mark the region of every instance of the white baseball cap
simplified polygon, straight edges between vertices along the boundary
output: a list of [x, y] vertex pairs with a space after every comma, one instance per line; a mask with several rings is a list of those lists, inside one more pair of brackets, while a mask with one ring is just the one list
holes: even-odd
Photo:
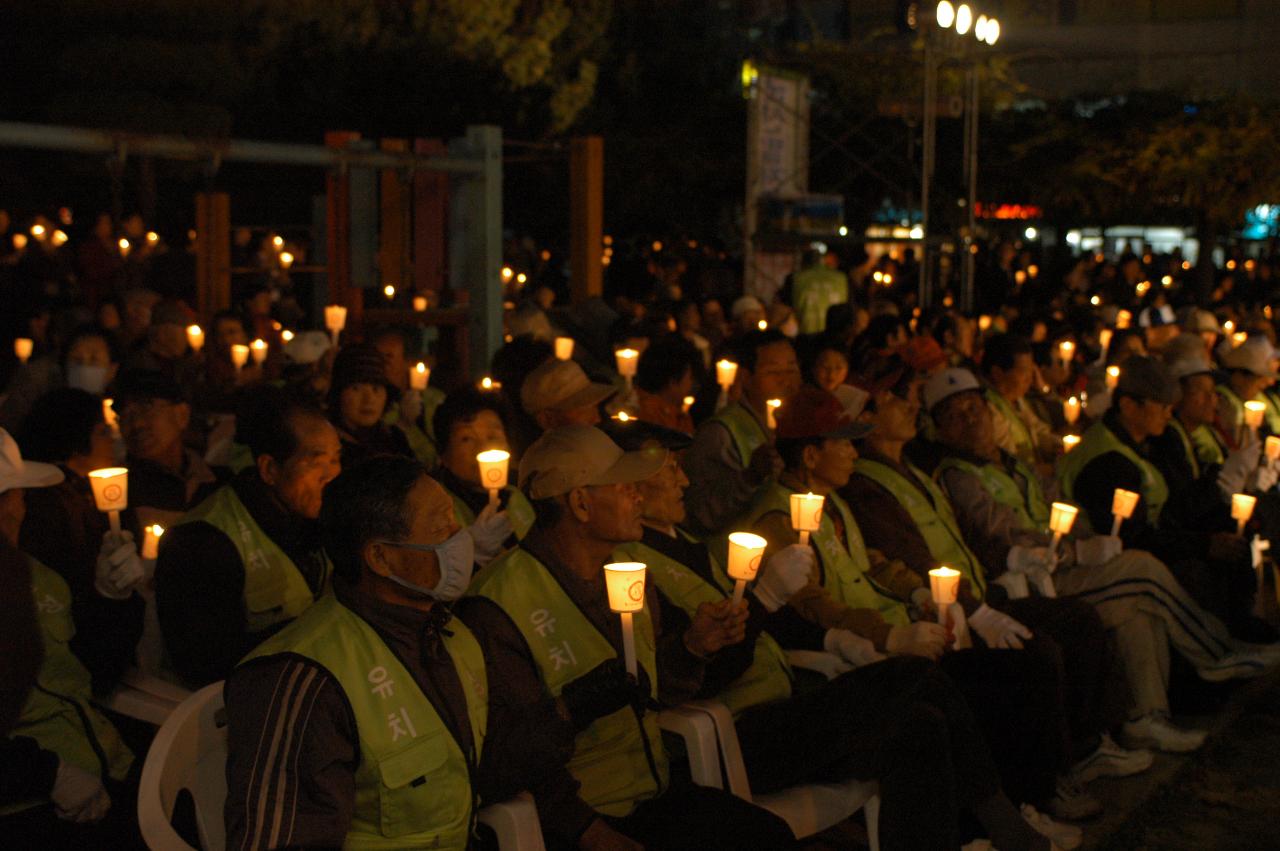
[[47, 463], [24, 461], [16, 442], [6, 430], [0, 428], [0, 494], [13, 489], [47, 487], [61, 483], [65, 478], [63, 472], [57, 466]]
[[931, 411], [940, 403], [951, 396], [967, 391], [981, 391], [981, 385], [971, 371], [963, 368], [948, 368], [933, 375], [923, 386], [922, 399], [926, 410]]
[[1280, 377], [1272, 367], [1272, 362], [1276, 355], [1276, 351], [1265, 337], [1258, 335], [1251, 335], [1244, 343], [1226, 351], [1219, 358], [1226, 368], [1246, 371], [1256, 376], [1275, 378]]

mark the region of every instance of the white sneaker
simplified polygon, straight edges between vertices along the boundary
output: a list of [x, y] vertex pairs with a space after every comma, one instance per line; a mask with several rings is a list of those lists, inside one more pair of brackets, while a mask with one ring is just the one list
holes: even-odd
[[1094, 752], [1074, 766], [1072, 770], [1080, 784], [1088, 783], [1099, 777], [1125, 777], [1140, 773], [1149, 769], [1153, 761], [1153, 755], [1150, 751], [1142, 749], [1128, 750], [1121, 748], [1108, 734], [1103, 734], [1099, 746]]
[[1193, 751], [1202, 746], [1207, 736], [1207, 731], [1182, 729], [1175, 726], [1166, 718], [1161, 715], [1153, 713], [1135, 721], [1126, 722], [1122, 729], [1122, 737], [1129, 747], [1141, 747], [1176, 753]]
[[1055, 821], [1028, 804], [1022, 804], [1021, 813], [1024, 819], [1036, 832], [1049, 839], [1053, 846], [1068, 851], [1078, 848], [1083, 842], [1083, 833], [1081, 829], [1073, 825], [1063, 824]]
[[1268, 667], [1269, 662], [1259, 654], [1235, 652], [1208, 666], [1196, 670], [1200, 678], [1209, 682], [1220, 682], [1232, 679], [1239, 679], [1256, 677]]

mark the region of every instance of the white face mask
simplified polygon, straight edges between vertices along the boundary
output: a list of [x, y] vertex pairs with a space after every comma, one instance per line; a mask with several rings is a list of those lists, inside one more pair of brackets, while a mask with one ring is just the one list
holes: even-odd
[[387, 576], [389, 580], [413, 592], [444, 602], [450, 602], [459, 599], [466, 590], [471, 580], [474, 560], [474, 541], [464, 527], [442, 543], [434, 545], [387, 541], [380, 542], [390, 546], [424, 552], [436, 552], [441, 576], [435, 588], [427, 588], [407, 581], [390, 572]]
[[67, 385], [72, 388], [83, 390], [95, 396], [101, 396], [105, 390], [108, 377], [109, 367], [86, 364], [67, 364]]

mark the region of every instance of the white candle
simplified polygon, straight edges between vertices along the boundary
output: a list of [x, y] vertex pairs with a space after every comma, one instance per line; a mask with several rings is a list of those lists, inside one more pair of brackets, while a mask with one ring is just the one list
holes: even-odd
[[205, 335], [203, 329], [198, 325], [193, 324], [187, 327], [186, 331], [188, 343], [193, 352], [198, 353], [202, 350], [205, 340]]
[[781, 399], [768, 399], [766, 403], [767, 427], [772, 430], [776, 430], [777, 426], [776, 418], [776, 414], [782, 403]]
[[929, 571], [931, 595], [937, 611], [938, 624], [946, 626], [947, 621], [947, 613], [950, 606], [956, 602], [961, 575], [959, 571], [946, 566], [940, 566]]
[[230, 352], [231, 360], [237, 371], [245, 366], [249, 358], [250, 350], [248, 346], [240, 344], [232, 344]]
[[555, 357], [560, 360], [570, 360], [573, 354], [575, 341], [572, 337], [556, 337], [554, 343]]
[[1106, 367], [1105, 380], [1105, 385], [1108, 390], [1114, 390], [1118, 383], [1120, 375], [1120, 367], [1114, 365]]
[[334, 304], [326, 306], [324, 310], [325, 316], [325, 323], [326, 329], [330, 331], [334, 345], [337, 345], [340, 333], [344, 330], [347, 314], [347, 307], [340, 305]]
[[735, 606], [741, 601], [746, 582], [754, 580], [758, 572], [767, 542], [763, 537], [747, 532], [734, 532], [729, 535], [728, 563], [726, 570], [729, 577], [735, 580], [733, 602]]
[[1073, 396], [1064, 401], [1063, 406], [1064, 419], [1068, 425], [1073, 425], [1078, 421], [1081, 411], [1081, 403], [1079, 397]]
[[1273, 461], [1280, 460], [1280, 436], [1271, 435], [1266, 438], [1264, 447], [1265, 457], [1269, 460]]
[[430, 370], [424, 362], [419, 362], [414, 366], [409, 368], [409, 379], [411, 390], [422, 391], [427, 388], [430, 376]]
[[637, 562], [610, 563], [604, 566], [608, 600], [610, 609], [621, 616], [624, 648], [624, 656], [627, 670], [633, 677], [637, 675], [632, 618], [633, 613], [643, 609], [645, 597], [645, 582], [646, 564]]
[[414, 297], [412, 302], [413, 308], [416, 312], [426, 312], [428, 305], [428, 300], [426, 296], [419, 295]]
[[140, 554], [141, 558], [155, 560], [158, 555], [158, 546], [160, 537], [164, 534], [165, 529], [157, 524], [144, 527], [144, 538]]
[[808, 546], [810, 533], [818, 530], [821, 525], [825, 496], [810, 493], [790, 495], [790, 511], [792, 528], [798, 532], [801, 545]]
[[1120, 488], [1114, 490], [1112, 511], [1114, 518], [1111, 536], [1118, 536], [1123, 520], [1131, 518], [1139, 499], [1139, 494]]
[[491, 504], [497, 505], [500, 490], [508, 485], [508, 473], [510, 453], [499, 449], [494, 449], [479, 453], [476, 457], [479, 467], [481, 484], [488, 490]]
[[1077, 446], [1081, 442], [1081, 438], [1079, 435], [1071, 434], [1063, 435], [1062, 441], [1064, 453], [1069, 452]]
[[88, 475], [96, 506], [99, 511], [108, 513], [112, 532], [117, 534], [121, 531], [119, 513], [127, 507], [128, 481], [128, 469], [120, 467], [91, 470]]
[[1244, 529], [1251, 517], [1257, 501], [1256, 497], [1249, 495], [1236, 493], [1232, 495], [1232, 501], [1231, 516], [1238, 522], [1238, 534], [1243, 534]]
[[31, 338], [19, 337], [14, 340], [14, 350], [15, 354], [21, 363], [25, 365], [33, 353], [34, 346], [34, 342]]
[[250, 345], [250, 349], [253, 361], [256, 365], [260, 365], [266, 360], [268, 352], [268, 345], [263, 339], [256, 339]]

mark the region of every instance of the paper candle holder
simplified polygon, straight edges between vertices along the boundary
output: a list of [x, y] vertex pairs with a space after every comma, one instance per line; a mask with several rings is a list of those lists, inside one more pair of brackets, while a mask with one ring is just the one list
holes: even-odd
[[418, 362], [417, 364], [409, 368], [409, 377], [410, 389], [418, 391], [422, 391], [426, 389], [428, 385], [431, 372], [424, 362]]
[[1138, 493], [1119, 488], [1114, 491], [1113, 497], [1112, 510], [1112, 514], [1127, 520], [1131, 517], [1140, 497]]
[[616, 350], [615, 355], [617, 370], [622, 377], [630, 379], [635, 376], [637, 369], [639, 354], [637, 350], [629, 348]]
[[1076, 519], [1078, 512], [1078, 507], [1065, 503], [1056, 502], [1052, 504], [1049, 524], [1052, 531], [1058, 535], [1064, 535], [1069, 533]]
[[1271, 435], [1266, 438], [1264, 446], [1264, 452], [1266, 459], [1274, 461], [1280, 459], [1280, 436]]
[[427, 297], [419, 295], [414, 297], [412, 302], [414, 311], [417, 312], [425, 312], [428, 307], [428, 301]]
[[198, 325], [193, 324], [187, 327], [186, 331], [188, 344], [193, 351], [198, 353], [202, 350], [205, 340], [205, 335], [203, 329]]
[[507, 486], [510, 452], [498, 449], [494, 449], [479, 453], [476, 457], [479, 467], [482, 486], [492, 491], [498, 490]]
[[1114, 365], [1106, 367], [1105, 380], [1105, 385], [1108, 390], [1114, 390], [1118, 383], [1121, 371], [1119, 367]]
[[609, 607], [614, 613], [633, 613], [643, 610], [645, 599], [646, 564], [637, 562], [621, 562], [604, 565], [604, 569]]
[[144, 537], [140, 554], [141, 558], [155, 560], [158, 556], [158, 546], [160, 538], [164, 533], [165, 529], [157, 524], [152, 524], [144, 528]]
[[1108, 351], [1113, 334], [1112, 330], [1108, 328], [1104, 328], [1099, 333], [1099, 342], [1101, 349], [1104, 354]]
[[820, 530], [825, 500], [824, 496], [811, 493], [801, 494], [792, 493], [790, 497], [790, 511], [792, 528], [796, 531], [801, 533], [802, 538], [807, 538], [808, 533]]
[[754, 580], [759, 570], [767, 542], [763, 537], [747, 532], [734, 532], [729, 535], [728, 563], [726, 569], [728, 576], [734, 580], [749, 581]]
[[256, 365], [260, 365], [265, 362], [268, 354], [268, 345], [264, 340], [256, 339], [250, 345], [250, 352], [253, 360]]
[[16, 356], [22, 364], [26, 364], [33, 353], [34, 347], [34, 342], [31, 338], [19, 337], [14, 340], [14, 351]]
[[690, 411], [696, 400], [694, 396], [685, 396], [682, 401], [682, 411], [687, 414]]
[[736, 379], [738, 368], [738, 364], [732, 361], [725, 359], [716, 362], [717, 384], [727, 392]]
[[1080, 399], [1076, 396], [1072, 396], [1063, 402], [1063, 408], [1064, 418], [1067, 424], [1074, 425], [1079, 419], [1082, 407]]
[[128, 503], [128, 469], [121, 466], [90, 471], [88, 475], [97, 510], [104, 512], [125, 510]]
[[565, 337], [556, 337], [554, 343], [555, 357], [560, 360], [570, 360], [573, 355], [575, 340], [571, 337]]
[[1058, 344], [1058, 354], [1061, 361], [1068, 362], [1073, 361], [1076, 346], [1074, 342], [1068, 340], [1064, 340]]
[[1266, 406], [1263, 402], [1252, 400], [1244, 402], [1244, 422], [1246, 426], [1252, 429], [1260, 428], [1264, 419]]
[[941, 615], [945, 608], [956, 602], [961, 574], [958, 570], [945, 566], [940, 566], [929, 571], [931, 595], [933, 600]]
[[1257, 497], [1250, 495], [1237, 493], [1232, 495], [1232, 500], [1231, 515], [1238, 523], [1241, 530], [1251, 517], [1257, 502]]
[[233, 365], [238, 369], [244, 367], [248, 361], [250, 353], [249, 345], [235, 344], [231, 346], [230, 354]]
[[1062, 441], [1064, 452], [1069, 452], [1077, 446], [1078, 446], [1082, 439], [1079, 435], [1071, 434], [1063, 435]]

